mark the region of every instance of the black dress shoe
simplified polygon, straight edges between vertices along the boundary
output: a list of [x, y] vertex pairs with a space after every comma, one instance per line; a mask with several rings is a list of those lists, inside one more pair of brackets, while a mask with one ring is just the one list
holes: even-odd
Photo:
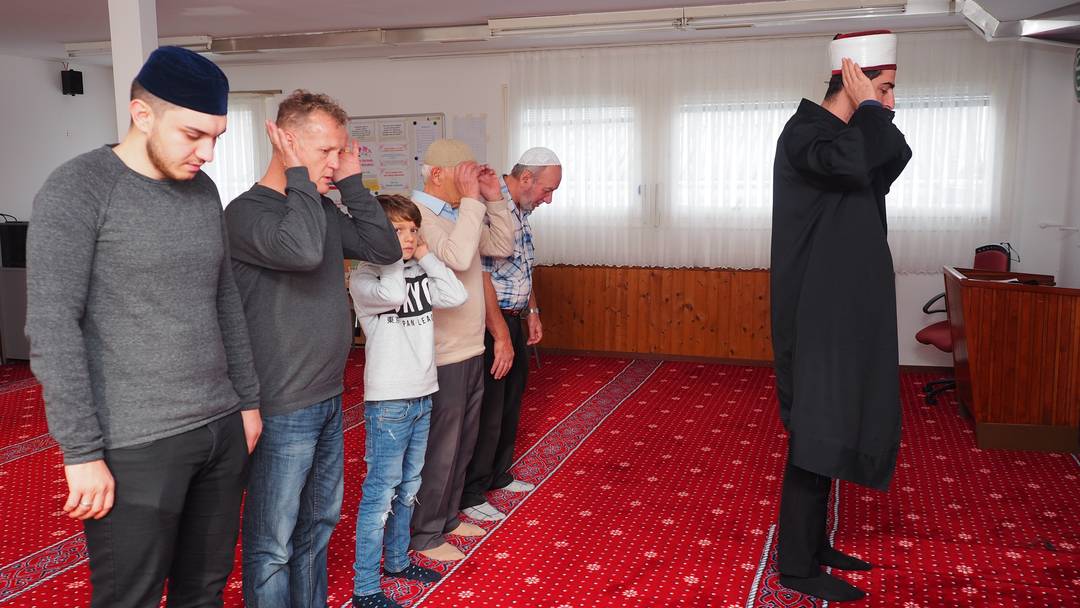
[[781, 585], [789, 589], [827, 601], [834, 602], [855, 601], [865, 597], [865, 592], [845, 581], [826, 573], [822, 573], [818, 576], [805, 578], [784, 575], [780, 575], [779, 579]]
[[352, 604], [353, 608], [404, 608], [388, 597], [381, 591], [374, 594], [362, 596], [352, 596]]
[[819, 561], [823, 566], [827, 566], [838, 569], [853, 571], [864, 571], [872, 569], [872, 564], [851, 556], [845, 554], [832, 547], [827, 547], [820, 552], [818, 557]]
[[423, 583], [432, 583], [441, 579], [442, 575], [434, 570], [411, 564], [404, 569], [397, 572], [392, 572], [384, 568], [382, 573], [386, 576], [396, 578], [403, 578]]

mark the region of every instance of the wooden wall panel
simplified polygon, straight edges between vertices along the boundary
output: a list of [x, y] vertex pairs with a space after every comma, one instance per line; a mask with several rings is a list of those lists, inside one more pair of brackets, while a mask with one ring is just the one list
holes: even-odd
[[739, 271], [735, 270], [640, 268], [587, 266], [542, 266], [536, 268], [534, 280], [544, 323], [544, 346], [550, 348], [747, 360], [767, 362], [772, 360], [769, 320], [769, 273], [764, 270]]

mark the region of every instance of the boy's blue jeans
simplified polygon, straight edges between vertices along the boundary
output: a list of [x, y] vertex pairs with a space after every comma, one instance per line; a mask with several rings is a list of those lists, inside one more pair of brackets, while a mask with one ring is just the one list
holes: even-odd
[[370, 595], [380, 591], [380, 559], [385, 545], [385, 568], [392, 572], [401, 571], [410, 564], [407, 551], [410, 540], [410, 524], [417, 493], [420, 486], [430, 424], [432, 404], [431, 395], [415, 399], [365, 402], [365, 460], [367, 467], [357, 519], [354, 571], [354, 596]]

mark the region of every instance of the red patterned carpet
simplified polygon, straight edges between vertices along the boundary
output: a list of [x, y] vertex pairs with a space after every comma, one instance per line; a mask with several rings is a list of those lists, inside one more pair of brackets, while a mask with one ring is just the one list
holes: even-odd
[[[772, 608], [820, 605], [778, 588], [774, 569], [775, 525], [786, 440], [776, 416], [771, 371], [764, 368], [548, 356], [531, 377], [523, 413], [515, 474], [540, 486], [530, 495], [497, 492], [490, 498], [512, 516], [498, 524], [484, 523], [490, 535], [460, 545], [470, 556], [457, 565], [436, 564], [447, 576], [436, 586], [398, 585], [386, 589], [408, 607], [646, 607], [667, 606]], [[1080, 462], [1075, 455], [976, 450], [970, 425], [949, 405], [925, 408], [916, 394], [925, 376], [904, 374], [904, 439], [896, 481], [887, 495], [843, 483], [834, 494], [835, 544], [878, 564], [868, 575], [841, 574], [869, 591], [868, 599], [849, 605], [918, 608], [1080, 606]], [[59, 452], [45, 433], [38, 387], [0, 384], [0, 491], [4, 497], [0, 559], [0, 604], [6, 606], [79, 606], [88, 604], [89, 586], [80, 526], [57, 513], [65, 492]], [[346, 372], [346, 490], [342, 521], [330, 544], [331, 606], [344, 606], [351, 590], [352, 532], [363, 474], [362, 362], [356, 357]], [[240, 606], [238, 577], [235, 573], [226, 595], [226, 606]]]
[[7, 390], [8, 386], [16, 382], [32, 378], [32, 374], [28, 363], [23, 361], [14, 361], [7, 365], [0, 366], [0, 392]]

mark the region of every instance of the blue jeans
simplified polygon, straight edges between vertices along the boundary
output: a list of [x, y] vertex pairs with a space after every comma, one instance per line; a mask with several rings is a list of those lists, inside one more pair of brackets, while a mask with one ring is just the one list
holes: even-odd
[[342, 403], [340, 395], [293, 412], [263, 418], [263, 431], [252, 457], [248, 490], [244, 508], [242, 541], [243, 593], [245, 604], [248, 608], [288, 606], [294, 607], [327, 606], [327, 549], [332, 532], [338, 521], [343, 494], [343, 457]]
[[365, 402], [365, 460], [367, 467], [357, 519], [354, 573], [354, 596], [370, 595], [380, 591], [379, 561], [385, 544], [385, 568], [392, 572], [401, 571], [410, 564], [407, 552], [410, 539], [410, 524], [417, 493], [420, 487], [431, 417], [432, 401], [430, 395], [415, 399]]

